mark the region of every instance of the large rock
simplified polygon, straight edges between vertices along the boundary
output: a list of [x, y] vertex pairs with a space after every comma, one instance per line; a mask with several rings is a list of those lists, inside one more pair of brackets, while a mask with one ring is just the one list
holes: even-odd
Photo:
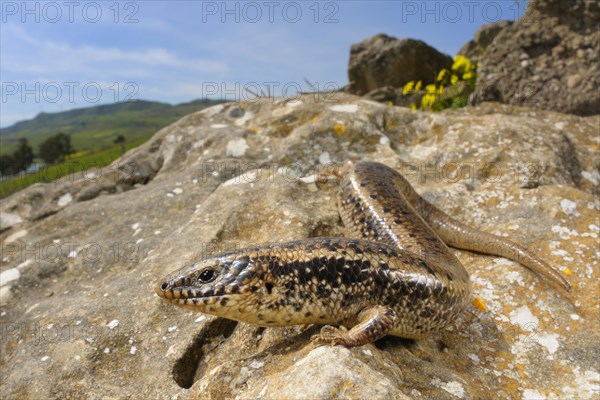
[[481, 67], [478, 72], [477, 86], [472, 97], [472, 104], [478, 104], [485, 101], [497, 101], [508, 104], [525, 105], [539, 109], [552, 110], [581, 115], [592, 115], [600, 113], [600, 31], [600, 3], [596, 0], [538, 0], [529, 2], [527, 11], [521, 19], [501, 31], [486, 51]]
[[[94, 176], [77, 176], [25, 189], [2, 201], [0, 212], [10, 214], [2, 233], [0, 392], [2, 398], [187, 398], [220, 399], [290, 398], [457, 399], [509, 398], [588, 399], [597, 398], [599, 335], [597, 327], [598, 287], [598, 145], [594, 138], [600, 119], [491, 104], [436, 114], [409, 111], [342, 94], [305, 96], [295, 101], [269, 100], [220, 105], [188, 116], [158, 132], [149, 142], [130, 152]], [[567, 276], [574, 288], [571, 302], [518, 264], [504, 259], [456, 251], [472, 277], [473, 292], [488, 304], [485, 312], [468, 311], [452, 328], [436, 336], [416, 341], [387, 338], [357, 349], [316, 347], [308, 340], [319, 328], [264, 329], [186, 311], [162, 302], [151, 289], [164, 274], [202, 256], [248, 244], [342, 234], [335, 201], [335, 182], [318, 186], [303, 178], [314, 174], [318, 163], [340, 164], [347, 160], [372, 159], [403, 171], [425, 197], [464, 222], [524, 243]]]
[[420, 40], [408, 39], [400, 40], [384, 34], [379, 34], [360, 43], [352, 45], [350, 52], [350, 57], [348, 70], [349, 82], [348, 92], [359, 95], [364, 95], [372, 91], [388, 86], [395, 88], [401, 88], [409, 81], [422, 81], [424, 85], [435, 82], [438, 72], [442, 69], [451, 67], [453, 61], [451, 57], [440, 52]]
[[468, 41], [459, 51], [458, 54], [465, 56], [474, 64], [482, 59], [486, 50], [493, 41], [496, 36], [505, 28], [512, 25], [513, 21], [502, 20], [496, 22], [482, 25], [476, 32], [473, 40]]

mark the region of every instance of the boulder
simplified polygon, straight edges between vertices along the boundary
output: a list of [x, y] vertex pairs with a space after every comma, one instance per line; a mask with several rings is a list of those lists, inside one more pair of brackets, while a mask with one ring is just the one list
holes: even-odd
[[[104, 169], [29, 187], [2, 201], [0, 211], [5, 217], [1, 240], [0, 311], [0, 396], [4, 398], [242, 398], [371, 398], [375, 399], [596, 398], [599, 332], [597, 328], [599, 208], [598, 195], [599, 178], [596, 135], [600, 116], [585, 117], [492, 103], [434, 114], [386, 106], [350, 94], [309, 94], [294, 100], [274, 99], [222, 104], [187, 116], [156, 133], [147, 143], [129, 152]], [[455, 251], [472, 277], [473, 293], [486, 303], [485, 310], [469, 310], [447, 331], [416, 341], [389, 337], [356, 349], [314, 345], [309, 339], [320, 327], [263, 328], [195, 313], [164, 303], [152, 290], [163, 275], [201, 257], [251, 244], [343, 234], [336, 204], [336, 182], [313, 184], [319, 165], [339, 166], [347, 160], [381, 161], [405, 174], [419, 192], [434, 204], [467, 224], [521, 242], [567, 276], [574, 289], [570, 300], [526, 269], [506, 259]]]
[[467, 43], [459, 50], [458, 54], [465, 56], [474, 64], [482, 60], [486, 50], [500, 31], [507, 27], [512, 25], [513, 21], [502, 20], [496, 22], [482, 25], [476, 32], [473, 40], [471, 40]]
[[523, 17], [501, 31], [486, 51], [477, 78], [477, 86], [471, 98], [471, 104], [479, 104], [486, 101], [496, 101], [507, 104], [522, 105], [545, 110], [551, 110], [580, 115], [592, 115], [600, 113], [600, 19], [600, 3], [595, 0], [540, 0], [529, 2], [527, 10]]
[[352, 45], [350, 52], [350, 57], [348, 70], [349, 82], [348, 92], [353, 94], [364, 95], [372, 91], [388, 86], [401, 89], [407, 82], [421, 80], [424, 85], [435, 82], [438, 73], [442, 68], [451, 68], [453, 61], [451, 57], [438, 51], [422, 41], [413, 39], [399, 39], [383, 34], [379, 34], [360, 43]]

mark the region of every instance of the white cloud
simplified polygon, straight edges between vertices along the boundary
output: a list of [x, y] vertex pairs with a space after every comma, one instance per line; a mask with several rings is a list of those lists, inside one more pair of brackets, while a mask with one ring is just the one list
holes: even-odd
[[113, 47], [101, 47], [88, 45], [74, 46], [66, 43], [34, 36], [19, 26], [7, 25], [3, 31], [3, 35], [11, 40], [3, 40], [4, 50], [12, 56], [4, 58], [2, 66], [6, 78], [6, 73], [41, 75], [67, 74], [65, 81], [76, 80], [82, 76], [101, 78], [109, 74], [134, 77], [144, 76], [148, 77], [160, 75], [167, 68], [181, 72], [209, 74], [221, 73], [229, 68], [224, 62], [212, 60], [179, 56], [164, 48], [154, 47], [130, 50]]

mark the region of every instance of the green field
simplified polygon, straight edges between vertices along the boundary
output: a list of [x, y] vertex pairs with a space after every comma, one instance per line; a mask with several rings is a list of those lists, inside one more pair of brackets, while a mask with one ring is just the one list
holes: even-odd
[[[102, 167], [107, 165], [117, 158], [121, 156], [122, 147], [118, 145], [114, 145], [109, 147], [95, 151], [85, 152], [78, 156], [70, 157], [66, 162], [46, 166], [36, 172], [26, 173], [22, 173], [18, 176], [5, 182], [0, 182], [0, 198], [5, 197], [35, 183], [47, 183], [52, 182], [59, 178], [69, 174], [74, 174], [77, 176], [77, 172], [84, 171], [90, 173], [95, 171], [95, 167]], [[136, 147], [144, 143], [147, 139], [140, 139], [134, 142], [129, 142], [124, 145], [126, 150]]]
[[218, 103], [214, 101], [204, 100], [197, 100], [192, 102], [175, 105], [146, 101], [135, 101], [104, 105], [56, 113], [41, 113], [31, 120], [19, 122], [9, 127], [0, 129], [0, 154], [9, 154], [14, 151], [20, 138], [26, 138], [36, 153], [41, 143], [49, 137], [61, 132], [71, 135], [71, 142], [76, 151], [97, 149], [106, 146], [110, 146], [117, 135], [123, 134], [128, 142], [147, 138], [161, 128], [190, 113]]
[[121, 155], [121, 146], [113, 143], [118, 134], [126, 137], [125, 148], [130, 149], [141, 145], [160, 129], [188, 114], [219, 103], [216, 101], [198, 100], [192, 102], [175, 105], [145, 101], [137, 101], [98, 106], [50, 114], [42, 113], [31, 120], [19, 122], [11, 126], [0, 130], [0, 154], [10, 154], [15, 151], [19, 138], [26, 138], [36, 154], [41, 143], [48, 138], [62, 132], [71, 135], [71, 142], [76, 152], [64, 163], [48, 166], [38, 173], [21, 174], [13, 179], [0, 183], [0, 198], [5, 197], [34, 183], [41, 182], [49, 182], [67, 174], [96, 167], [106, 166]]

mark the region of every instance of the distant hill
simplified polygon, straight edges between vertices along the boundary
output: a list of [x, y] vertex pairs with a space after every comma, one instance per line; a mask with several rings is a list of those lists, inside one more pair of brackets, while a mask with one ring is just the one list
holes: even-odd
[[71, 135], [71, 141], [76, 151], [95, 150], [113, 145], [113, 141], [119, 134], [125, 136], [127, 142], [138, 142], [149, 137], [159, 129], [175, 121], [185, 115], [213, 105], [221, 103], [222, 101], [200, 100], [174, 105], [158, 102], [138, 100], [134, 101], [97, 106], [54, 113], [40, 113], [34, 119], [18, 122], [11, 126], [0, 129], [0, 154], [13, 153], [19, 138], [27, 138], [36, 153], [41, 143], [47, 138], [61, 132]]

